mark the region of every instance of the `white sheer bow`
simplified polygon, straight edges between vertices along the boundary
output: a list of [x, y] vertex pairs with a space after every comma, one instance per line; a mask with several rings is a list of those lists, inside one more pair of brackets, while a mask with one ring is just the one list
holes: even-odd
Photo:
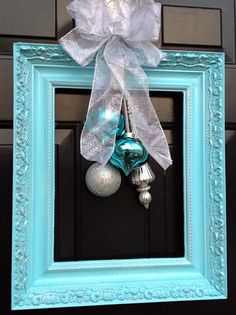
[[104, 0], [74, 0], [67, 7], [69, 13], [76, 20], [76, 27], [59, 40], [63, 47], [76, 62], [83, 66], [89, 64], [96, 55], [96, 60], [92, 90], [86, 121], [81, 136], [81, 153], [86, 159], [104, 164], [109, 160], [114, 149], [116, 134], [123, 97], [127, 99], [132, 112], [132, 124], [134, 133], [141, 141], [152, 157], [165, 169], [172, 164], [168, 144], [156, 113], [150, 100], [147, 77], [141, 66], [157, 67], [164, 54], [150, 42], [159, 38], [160, 20], [160, 5], [152, 0], [117, 0], [111, 11]]

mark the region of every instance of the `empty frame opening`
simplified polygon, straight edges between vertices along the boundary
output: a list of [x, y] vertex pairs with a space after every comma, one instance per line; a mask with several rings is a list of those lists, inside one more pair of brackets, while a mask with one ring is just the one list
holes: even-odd
[[88, 190], [85, 183], [85, 175], [88, 168], [92, 163], [84, 159], [80, 154], [80, 136], [86, 115], [90, 94], [90, 90], [66, 89], [56, 89], [55, 115], [56, 119], [55, 144], [55, 225], [54, 261], [63, 261], [137, 258], [154, 257], [184, 257], [183, 164], [183, 95], [179, 92], [164, 92], [154, 91], [150, 93], [153, 104], [160, 120], [168, 141], [174, 164], [165, 172], [150, 156], [149, 163], [155, 174], [156, 180], [151, 186], [152, 201], [148, 211], [139, 203], [137, 190], [130, 183], [129, 178], [122, 174], [122, 183], [117, 193], [112, 196], [105, 198], [97, 197]]

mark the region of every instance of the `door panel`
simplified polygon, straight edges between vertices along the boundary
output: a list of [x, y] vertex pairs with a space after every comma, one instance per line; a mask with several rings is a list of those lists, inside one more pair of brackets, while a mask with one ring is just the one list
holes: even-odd
[[0, 0], [0, 54], [12, 54], [13, 47], [12, 46], [14, 42], [33, 42], [56, 43], [58, 39], [67, 33], [73, 27], [73, 22], [70, 16], [66, 12], [66, 6], [71, 0], [52, 0], [48, 1], [36, 0], [21, 0], [20, 2], [16, 0]]
[[2, 57], [2, 59], [0, 55], [0, 117], [1, 121], [12, 121], [13, 117], [13, 64], [12, 57], [6, 58], [8, 57]]
[[75, 161], [75, 154], [76, 146], [74, 145], [76, 140], [73, 128], [67, 129], [69, 127], [58, 126], [62, 128], [56, 129], [55, 138], [55, 172], [56, 176], [55, 181], [55, 209], [58, 209], [55, 212], [55, 260], [75, 260], [77, 245], [75, 241], [75, 222], [77, 221], [75, 208], [76, 206], [76, 196], [75, 192], [76, 188], [75, 183], [76, 174]]
[[[80, 135], [87, 110], [89, 91], [59, 89], [56, 93], [56, 105], [55, 112], [57, 121], [56, 139], [61, 139], [57, 145], [56, 154], [57, 165], [56, 170], [56, 198], [57, 202], [55, 210], [56, 216], [56, 239], [55, 260], [77, 260], [154, 257], [179, 257], [184, 255], [183, 228], [183, 188], [182, 128], [182, 93], [151, 92], [154, 107], [158, 109], [158, 104], [162, 104], [162, 108], [159, 113], [159, 117], [168, 121], [163, 123], [174, 161], [173, 166], [165, 172], [151, 157], [149, 162], [156, 176], [156, 180], [151, 186], [153, 200], [147, 212], [139, 202], [137, 190], [130, 183], [129, 178], [122, 176], [122, 184], [117, 193], [107, 198], [96, 197], [87, 189], [84, 180], [86, 171], [92, 163], [84, 159], [80, 154]], [[167, 112], [163, 110], [165, 105], [170, 108]], [[67, 222], [71, 223], [70, 233]], [[174, 223], [169, 225], [167, 219]], [[69, 122], [63, 121], [63, 117]]]
[[[199, 1], [191, 0], [160, 0], [159, 2], [163, 5], [179, 6], [192, 8], [197, 7], [195, 8], [219, 9], [221, 10], [222, 18], [222, 23], [221, 27], [222, 31], [222, 48], [226, 55], [226, 62], [231, 64], [235, 63], [235, 6], [235, 0], [226, 0], [228, 1], [220, 0], [197, 0]], [[195, 45], [194, 34], [196, 30], [192, 27], [193, 23], [191, 23], [185, 27], [189, 29], [187, 32], [191, 37], [192, 42], [191, 44], [181, 45], [176, 46], [176, 45], [169, 43], [168, 46], [163, 44], [163, 39], [159, 41], [162, 42], [163, 46], [169, 49], [190, 49], [205, 50], [204, 47], [199, 46], [199, 47]], [[181, 23], [179, 29], [172, 30], [177, 33], [181, 32], [182, 26]], [[213, 47], [209, 47], [205, 48], [207, 50], [213, 50], [217, 49]], [[162, 22], [162, 28], [165, 24], [164, 20]], [[210, 17], [206, 18], [210, 20]], [[168, 27], [168, 23], [167, 25], [164, 27]], [[208, 31], [206, 29], [206, 34]], [[181, 37], [181, 33], [179, 36]]]
[[[26, 0], [21, 0], [20, 5], [17, 0], [1, 0], [0, 5], [0, 34], [3, 36], [18, 36], [25, 37], [29, 36], [36, 37], [42, 37], [55, 38], [56, 34], [55, 24], [56, 2], [54, 1], [49, 1], [31, 0], [30, 2]], [[28, 10], [28, 14], [27, 19], [25, 14]]]

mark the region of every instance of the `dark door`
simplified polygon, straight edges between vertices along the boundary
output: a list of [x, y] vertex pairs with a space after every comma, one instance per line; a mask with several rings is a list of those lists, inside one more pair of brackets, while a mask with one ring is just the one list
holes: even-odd
[[[153, 185], [153, 201], [149, 212], [144, 211], [137, 201], [137, 193], [124, 176], [122, 180], [122, 187], [118, 194], [100, 201], [88, 191], [84, 184], [84, 175], [90, 164], [79, 155], [79, 139], [85, 116], [90, 91], [56, 90], [56, 144], [56, 197], [55, 260], [72, 260], [144, 257], [178, 257], [184, 254], [183, 241], [182, 141], [182, 95], [178, 93], [151, 92], [152, 101], [161, 121], [166, 134], [174, 162], [173, 166], [165, 173], [153, 160], [149, 161], [156, 175], [157, 179]], [[234, 230], [236, 202], [232, 195], [236, 185], [236, 99], [235, 9], [236, 1], [186, 0], [162, 0], [163, 8], [162, 31], [160, 46], [166, 49], [193, 49], [226, 51], [226, 156], [227, 190], [228, 253], [229, 299], [220, 301], [211, 301], [145, 304], [28, 311], [20, 311], [21, 314], [137, 314], [198, 314], [212, 311], [216, 313], [235, 314], [236, 304], [234, 297], [236, 289], [236, 274], [235, 270], [236, 260], [236, 237]], [[0, 274], [0, 284], [1, 290], [0, 307], [1, 315], [13, 314], [10, 309], [11, 291], [11, 254], [12, 142], [13, 114], [12, 43], [21, 41], [29, 42], [53, 43], [74, 26], [66, 12], [65, 7], [69, 0], [44, 1], [40, 0], [0, 0], [0, 187], [0, 207], [2, 215], [0, 222], [0, 251], [1, 255]]]

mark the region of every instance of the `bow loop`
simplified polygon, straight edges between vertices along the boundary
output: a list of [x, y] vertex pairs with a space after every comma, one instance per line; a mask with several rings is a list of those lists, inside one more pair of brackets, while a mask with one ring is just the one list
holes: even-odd
[[126, 43], [136, 56], [140, 65], [142, 66], [151, 67], [157, 67], [161, 60], [165, 58], [165, 54], [152, 43], [148, 41], [139, 42], [133, 41], [125, 41]]
[[89, 64], [93, 59], [99, 49], [103, 47], [106, 42], [108, 41], [109, 37], [103, 37], [95, 35], [80, 34], [78, 30], [78, 28], [74, 28], [68, 33], [63, 37], [60, 40], [60, 42], [69, 55], [79, 64], [83, 66], [85, 66]]

